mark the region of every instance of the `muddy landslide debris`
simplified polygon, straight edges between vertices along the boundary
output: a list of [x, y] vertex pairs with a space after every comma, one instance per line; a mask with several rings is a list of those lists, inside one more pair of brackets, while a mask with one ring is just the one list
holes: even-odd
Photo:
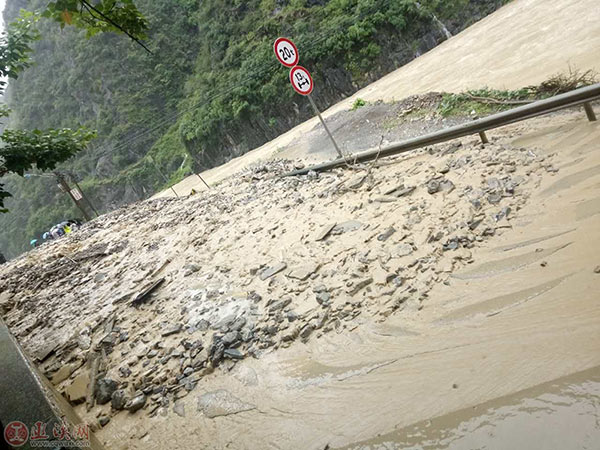
[[208, 191], [180, 198], [150, 200], [122, 207], [85, 225], [82, 230], [56, 242], [47, 243], [0, 268], [0, 314], [29, 355], [67, 400], [96, 408], [105, 425], [114, 414], [144, 410], [151, 415], [175, 405], [178, 415], [186, 414], [177, 401], [195, 389], [201, 391], [198, 406], [209, 418], [254, 408], [225, 392], [201, 393], [202, 377], [232, 369], [240, 360], [317, 338], [327, 333], [354, 329], [368, 318], [379, 320], [403, 310], [418, 312], [425, 303], [430, 289], [437, 283], [450, 283], [453, 270], [472, 262], [470, 249], [509, 226], [537, 184], [548, 160], [524, 149], [493, 143], [483, 146], [474, 140], [464, 145], [447, 144], [382, 161], [287, 179], [277, 176], [294, 167], [294, 162], [274, 161], [244, 171]]

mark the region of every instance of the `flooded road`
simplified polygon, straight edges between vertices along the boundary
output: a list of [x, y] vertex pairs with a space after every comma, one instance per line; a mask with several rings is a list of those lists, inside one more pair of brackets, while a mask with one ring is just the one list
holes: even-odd
[[[536, 153], [541, 164], [561, 168], [539, 179], [525, 206], [484, 245], [464, 255], [473, 259], [431, 290], [423, 302], [410, 296], [396, 313], [386, 317], [360, 314], [356, 326], [243, 361], [230, 372], [219, 370], [203, 378], [195, 392], [177, 401], [177, 410], [185, 410], [185, 417], [166, 409], [151, 419], [125, 414], [98, 433], [109, 448], [158, 449], [192, 446], [209, 449], [439, 449], [492, 449], [535, 448], [565, 450], [592, 448], [600, 442], [599, 398], [600, 394], [600, 255], [598, 200], [600, 196], [600, 124], [586, 122], [582, 115], [568, 114], [513, 125], [495, 135], [497, 139]], [[210, 405], [219, 415], [207, 410], [207, 399], [224, 400]]]
[[482, 450], [532, 448], [551, 450], [578, 450], [597, 449], [600, 442], [600, 366], [579, 373], [525, 390], [518, 393], [440, 417], [429, 420], [362, 442], [343, 447], [344, 450], [389, 450], [396, 449], [429, 450], [478, 449]]

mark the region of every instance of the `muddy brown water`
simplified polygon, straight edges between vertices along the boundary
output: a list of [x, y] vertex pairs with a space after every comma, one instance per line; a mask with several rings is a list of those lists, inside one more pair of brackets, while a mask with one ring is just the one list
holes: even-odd
[[600, 366], [550, 382], [504, 397], [440, 417], [418, 423], [411, 426], [358, 443], [343, 447], [344, 450], [381, 450], [404, 449], [424, 450], [461, 449], [518, 449], [523, 448], [553, 450], [580, 449], [597, 449], [600, 442]]

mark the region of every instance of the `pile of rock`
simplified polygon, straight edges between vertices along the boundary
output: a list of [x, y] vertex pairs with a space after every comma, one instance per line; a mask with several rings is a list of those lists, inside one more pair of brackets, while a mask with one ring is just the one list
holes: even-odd
[[366, 320], [381, 320], [401, 310], [419, 311], [435, 283], [450, 283], [451, 272], [472, 261], [470, 249], [511, 224], [550, 161], [509, 145], [490, 144], [482, 146], [474, 142], [467, 145], [446, 145], [375, 163], [338, 169], [329, 173], [282, 179], [278, 175], [293, 168], [292, 162], [276, 161], [243, 172], [211, 190], [179, 199], [152, 200], [126, 206], [86, 224], [78, 234], [44, 245], [0, 268], [0, 313], [17, 338], [42, 370], [73, 404], [86, 402], [89, 408], [97, 408], [101, 425], [121, 410], [157, 412], [194, 390], [201, 378], [216, 370], [230, 370], [242, 359], [314, 339], [328, 332], [354, 328]]

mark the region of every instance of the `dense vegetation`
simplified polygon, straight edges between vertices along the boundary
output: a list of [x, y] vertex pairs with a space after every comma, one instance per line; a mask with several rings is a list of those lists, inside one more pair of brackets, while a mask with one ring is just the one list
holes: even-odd
[[[50, 19], [39, 24], [43, 39], [34, 46], [34, 64], [10, 85], [5, 99], [13, 111], [10, 125], [14, 128], [86, 127], [98, 130], [98, 137], [87, 149], [65, 164], [64, 169], [79, 175], [81, 185], [98, 209], [104, 212], [124, 202], [140, 199], [196, 170], [217, 165], [271, 139], [310, 116], [309, 105], [288, 86], [287, 71], [274, 60], [271, 45], [279, 34], [293, 38], [299, 46], [301, 62], [315, 74], [315, 101], [324, 108], [433, 47], [447, 37], [433, 18], [434, 13], [454, 34], [497, 8], [507, 0], [329, 0], [138, 0], [134, 2], [144, 14], [150, 29], [145, 42], [152, 54], [124, 36], [102, 34], [86, 39], [86, 31], [70, 27], [60, 28]], [[11, 257], [26, 249], [28, 241], [65, 216], [78, 216], [68, 198], [59, 192], [51, 178], [38, 177], [23, 178], [12, 176], [3, 178], [14, 197], [6, 202], [11, 212], [0, 217], [0, 251]], [[7, 22], [15, 18], [20, 8], [40, 9], [49, 3], [43, 0], [8, 0], [4, 15]]]

